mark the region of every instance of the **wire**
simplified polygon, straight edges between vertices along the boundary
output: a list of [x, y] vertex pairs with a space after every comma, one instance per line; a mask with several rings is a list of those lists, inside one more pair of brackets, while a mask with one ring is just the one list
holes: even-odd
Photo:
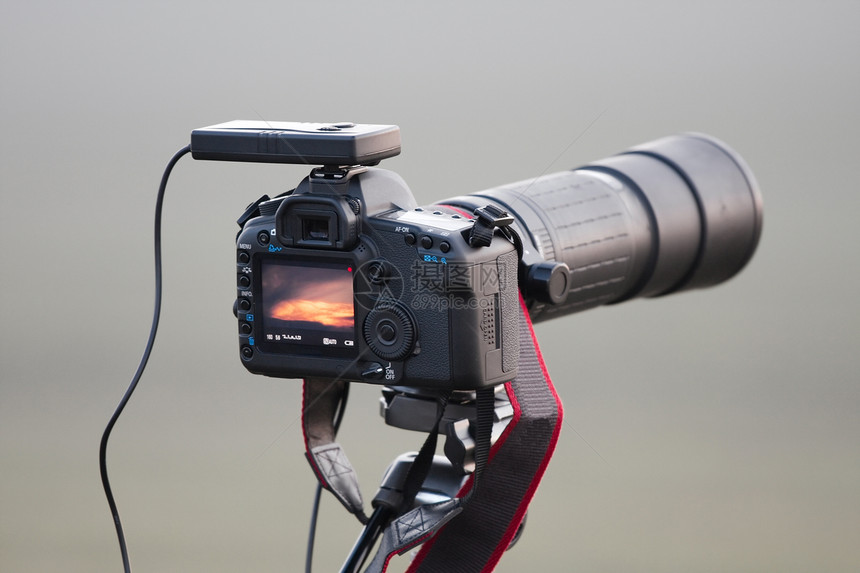
[[132, 395], [140, 379], [148, 361], [154, 344], [160, 316], [162, 292], [161, 224], [163, 202], [167, 181], [174, 166], [182, 156], [190, 152], [190, 146], [186, 146], [178, 151], [170, 160], [164, 171], [158, 192], [154, 221], [155, 281], [155, 297], [153, 317], [149, 337], [143, 355], [136, 371], [126, 391], [110, 419], [101, 438], [99, 454], [99, 467], [104, 490], [113, 517], [121, 552], [125, 573], [130, 573], [131, 569], [124, 535], [117, 507], [113, 496], [108, 477], [106, 460], [107, 444], [113, 428]]
[[312, 507], [307, 546], [306, 552], [305, 571], [307, 573], [311, 573], [312, 569], [313, 553], [314, 549], [316, 528], [321, 497], [322, 487], [321, 483], [317, 482], [315, 489], [315, 493]]
[[[320, 482], [316, 483], [315, 494], [312, 507], [307, 547], [306, 551], [305, 572], [311, 573], [317, 521], [321, 498], [322, 486]], [[346, 381], [341, 394], [341, 399], [334, 417], [333, 425], [335, 437], [336, 436], [342, 421], [346, 407], [349, 393], [350, 382]]]

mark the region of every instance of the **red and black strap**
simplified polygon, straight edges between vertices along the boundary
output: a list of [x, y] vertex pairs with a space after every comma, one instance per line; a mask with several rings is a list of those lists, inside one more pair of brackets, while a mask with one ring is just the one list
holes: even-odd
[[[489, 451], [488, 458], [466, 483], [456, 498], [441, 503], [421, 506], [399, 516], [386, 528], [378, 553], [367, 569], [368, 573], [384, 573], [391, 558], [424, 543], [409, 569], [409, 573], [483, 572], [492, 570], [514, 538], [556, 446], [563, 418], [562, 404], [549, 377], [524, 302], [521, 297], [518, 335], [520, 351], [518, 376], [504, 387], [516, 413], [503, 433]], [[315, 430], [314, 426], [331, 419], [336, 406], [337, 383], [307, 380], [305, 384], [303, 424], [308, 459], [318, 478], [351, 512], [364, 519], [355, 474], [339, 446], [328, 433]], [[479, 423], [478, 433], [493, 424], [491, 420]], [[479, 396], [479, 416], [486, 411]]]

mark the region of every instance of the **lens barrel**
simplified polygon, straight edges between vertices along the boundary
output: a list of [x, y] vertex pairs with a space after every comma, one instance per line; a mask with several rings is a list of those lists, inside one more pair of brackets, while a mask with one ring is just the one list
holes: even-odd
[[[762, 200], [755, 178], [744, 160], [723, 142], [704, 134], [684, 134], [659, 139], [570, 171], [555, 173], [439, 202], [468, 210], [494, 203], [514, 216], [525, 249], [520, 283], [533, 321], [545, 320], [574, 312], [640, 297], [650, 297], [715, 285], [731, 278], [747, 264], [756, 248], [762, 230]], [[550, 275], [557, 291], [548, 295], [531, 286], [532, 275]]]

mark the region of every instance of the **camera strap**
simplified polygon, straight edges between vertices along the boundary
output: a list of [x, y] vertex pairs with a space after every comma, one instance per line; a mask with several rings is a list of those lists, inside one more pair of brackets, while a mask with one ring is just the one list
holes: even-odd
[[347, 382], [342, 380], [314, 379], [304, 379], [303, 396], [302, 421], [303, 434], [306, 448], [306, 457], [320, 484], [334, 495], [350, 513], [354, 514], [363, 525], [369, 520], [363, 510], [363, 503], [356, 473], [341, 446], [335, 440], [334, 419], [340, 403], [343, 398]]
[[[519, 339], [520, 351], [518, 376], [504, 386], [514, 408], [514, 417], [490, 450], [489, 459], [480, 477], [480, 485], [459, 513], [446, 520], [438, 530], [423, 546], [407, 571], [411, 573], [491, 571], [509, 546], [523, 521], [529, 504], [537, 488], [557, 443], [563, 417], [562, 403], [556, 392], [544, 363], [524, 300], [520, 297]], [[383, 545], [368, 571], [384, 571], [393, 553], [383, 556], [385, 538]], [[474, 473], [457, 496], [462, 499], [476, 484]], [[406, 547], [394, 552], [401, 553], [410, 548]], [[381, 563], [382, 569], [373, 569]]]
[[[562, 404], [547, 372], [524, 300], [520, 296], [520, 312], [518, 330], [520, 352], [518, 376], [503, 386], [514, 409], [514, 417], [486, 455], [476, 450], [476, 470], [455, 498], [439, 503], [419, 506], [398, 517], [385, 529], [380, 547], [366, 572], [383, 573], [391, 558], [424, 543], [408, 571], [412, 573], [491, 571], [516, 535], [557, 443], [563, 416]], [[303, 428], [306, 445], [306, 456], [320, 483], [364, 524], [366, 520], [356, 474], [339, 444], [335, 443], [332, 425], [344, 381], [306, 379], [303, 400]], [[492, 411], [491, 400], [482, 400], [479, 392], [477, 439], [479, 451], [492, 425]]]

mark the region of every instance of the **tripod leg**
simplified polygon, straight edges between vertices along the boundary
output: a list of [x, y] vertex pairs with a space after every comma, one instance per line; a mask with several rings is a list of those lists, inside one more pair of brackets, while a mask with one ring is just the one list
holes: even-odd
[[[416, 457], [416, 453], [412, 452], [401, 455], [393, 461], [386, 472], [379, 489], [372, 502], [374, 510], [342, 568], [340, 573], [358, 573], [363, 566], [380, 536], [391, 521], [398, 517], [398, 511], [401, 507], [408, 474]], [[434, 456], [429, 473], [421, 489], [415, 497], [415, 505], [429, 505], [450, 502], [462, 488], [466, 475], [460, 471], [444, 456]]]
[[341, 573], [359, 573], [370, 554], [380, 535], [394, 516], [394, 512], [391, 508], [384, 505], [379, 505], [373, 512], [363, 530], [352, 549], [350, 554], [341, 569]]

